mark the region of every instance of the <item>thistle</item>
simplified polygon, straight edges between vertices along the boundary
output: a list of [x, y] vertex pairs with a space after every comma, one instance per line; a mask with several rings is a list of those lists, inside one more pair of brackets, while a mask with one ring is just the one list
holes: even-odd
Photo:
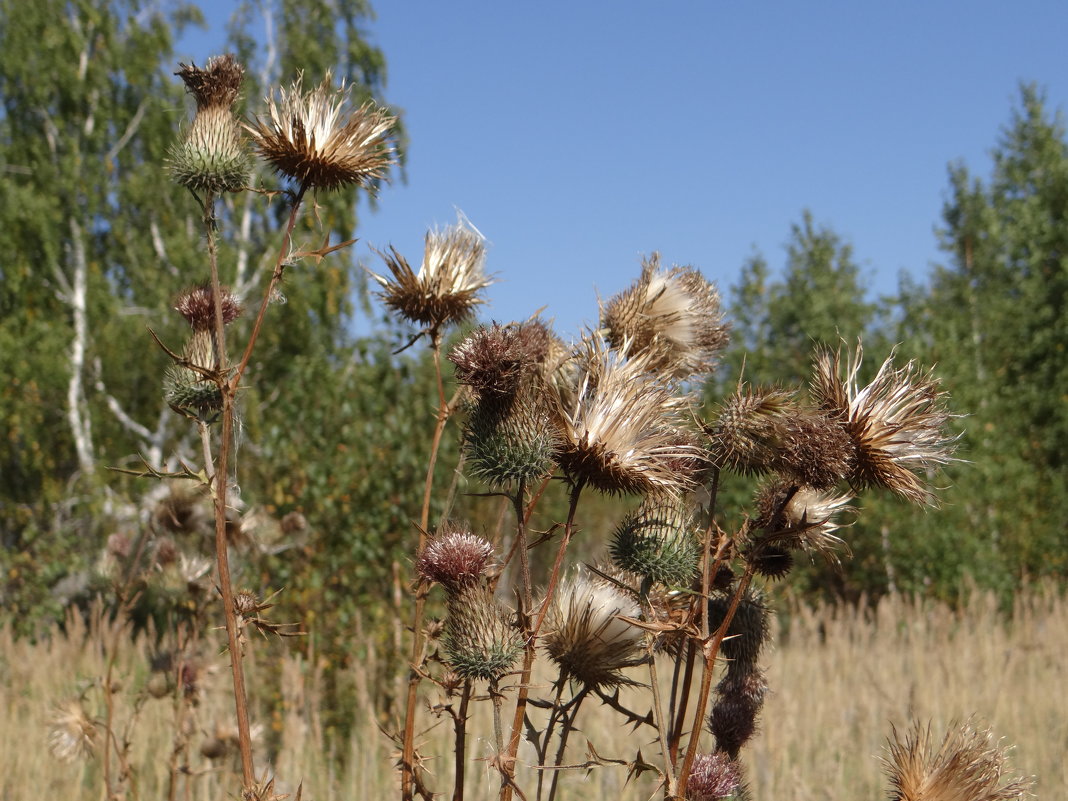
[[294, 181], [303, 189], [335, 190], [350, 185], [369, 187], [385, 177], [388, 168], [396, 163], [394, 147], [390, 135], [397, 119], [371, 101], [353, 109], [351, 102], [351, 88], [344, 85], [335, 90], [331, 89], [331, 76], [328, 72], [323, 81], [315, 88], [305, 91], [300, 77], [288, 90], [281, 88], [266, 100], [268, 108], [266, 118], [256, 117], [251, 124], [244, 125], [259, 153], [280, 174]]
[[471, 317], [476, 306], [484, 302], [479, 296], [480, 292], [492, 283], [484, 274], [485, 239], [462, 215], [457, 224], [441, 231], [431, 230], [426, 235], [423, 262], [418, 273], [413, 271], [404, 257], [391, 247], [388, 254], [380, 253], [392, 275], [392, 279], [370, 272], [383, 289], [379, 294], [386, 306], [412, 322], [424, 325], [433, 333], [449, 324], [461, 322]]
[[933, 747], [930, 729], [916, 723], [902, 741], [894, 728], [883, 763], [892, 785], [891, 801], [1017, 801], [1029, 795], [1032, 782], [1026, 779], [1007, 781], [1002, 777], [1006, 771], [1006, 753], [994, 742], [991, 732], [969, 723], [952, 724], [936, 751]]
[[914, 503], [934, 505], [937, 501], [932, 489], [920, 475], [953, 461], [951, 454], [956, 439], [943, 430], [952, 416], [945, 408], [946, 396], [930, 371], [924, 372], [912, 361], [899, 368], [893, 367], [893, 354], [885, 360], [870, 384], [861, 388], [858, 378], [863, 356], [859, 343], [854, 354], [846, 358], [843, 375], [841, 352], [822, 351], [816, 357], [813, 392], [821, 409], [841, 422], [853, 442], [856, 455], [849, 479], [854, 488], [882, 487]]
[[709, 754], [698, 754], [695, 758], [688, 777], [686, 796], [688, 801], [719, 801], [730, 798], [741, 789], [741, 773], [738, 764], [721, 751]]
[[775, 546], [801, 549], [819, 554], [832, 563], [838, 563], [837, 551], [849, 552], [848, 544], [834, 533], [844, 526], [839, 519], [855, 510], [850, 504], [854, 497], [849, 493], [837, 494], [804, 486], [780, 479], [764, 485], [757, 494], [757, 514], [753, 525], [768, 532], [768, 542]]
[[55, 709], [50, 720], [48, 736], [48, 745], [50, 753], [57, 759], [64, 762], [72, 762], [90, 757], [94, 753], [96, 741], [96, 726], [89, 717], [81, 700], [76, 699], [64, 703]]
[[479, 584], [463, 587], [448, 597], [448, 608], [442, 641], [444, 653], [449, 666], [454, 672], [466, 679], [497, 680], [512, 668], [524, 648], [519, 630], [511, 623], [505, 610], [494, 598], [488, 589]]
[[245, 71], [232, 55], [210, 58], [204, 70], [192, 65], [181, 64], [178, 74], [196, 100], [197, 110], [192, 123], [182, 142], [171, 149], [169, 170], [176, 181], [194, 191], [214, 194], [229, 191], [238, 191], [243, 188], [251, 167], [251, 159], [233, 111]]
[[658, 253], [643, 261], [641, 276], [629, 289], [611, 299], [601, 310], [601, 325], [610, 344], [630, 355], [647, 354], [651, 370], [679, 378], [709, 372], [715, 367], [719, 353], [727, 345], [729, 326], [724, 322], [718, 292], [695, 268], [687, 267], [661, 268]]
[[480, 400], [469, 407], [468, 418], [464, 433], [464, 450], [471, 473], [496, 489], [524, 482], [530, 483], [550, 471], [557, 438], [546, 403], [533, 388], [528, 388], [503, 407], [496, 400]]
[[650, 374], [650, 358], [644, 355], [625, 360], [618, 352], [606, 350], [593, 339], [587, 339], [580, 363], [582, 370], [573, 401], [559, 395], [561, 436], [557, 460], [572, 481], [585, 483], [607, 493], [673, 493], [691, 488], [694, 482], [693, 474], [678, 467], [703, 457], [702, 451], [680, 434], [687, 399], [677, 394], [669, 383]]
[[651, 583], [657, 583], [670, 587], [688, 587], [698, 571], [702, 545], [696, 534], [692, 515], [681, 504], [651, 501], [644, 503], [621, 523], [614, 534], [610, 552], [613, 563], [620, 569], [634, 574]]
[[554, 596], [549, 613], [549, 630], [543, 639], [549, 658], [559, 666], [561, 681], [575, 679], [589, 688], [610, 687], [630, 683], [620, 672], [626, 668], [643, 663], [643, 632], [619, 617], [637, 617], [641, 611], [636, 600], [605, 581], [593, 578], [583, 572], [566, 582]]
[[468, 587], [476, 585], [485, 573], [493, 552], [493, 547], [487, 540], [464, 529], [447, 524], [432, 537], [416, 561], [416, 572], [423, 580], [441, 583], [450, 593], [457, 593]]

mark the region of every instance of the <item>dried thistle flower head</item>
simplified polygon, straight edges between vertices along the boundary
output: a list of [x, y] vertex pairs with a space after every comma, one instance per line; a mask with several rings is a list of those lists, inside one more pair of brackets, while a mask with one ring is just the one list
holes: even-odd
[[505, 326], [495, 323], [490, 326], [480, 326], [455, 347], [448, 357], [455, 365], [457, 382], [470, 386], [479, 397], [511, 397], [518, 389], [524, 368], [532, 363], [525, 347], [525, 341], [521, 335], [523, 328], [522, 324], [512, 324]]
[[917, 721], [902, 741], [895, 727], [888, 745], [888, 754], [883, 761], [892, 786], [891, 801], [1017, 801], [1029, 795], [1032, 782], [1026, 779], [1006, 781], [1006, 752], [997, 745], [989, 729], [978, 728], [972, 721], [961, 724], [952, 724], [938, 747], [934, 749], [929, 725], [923, 728]]
[[912, 361], [899, 368], [893, 367], [893, 354], [884, 361], [871, 383], [861, 388], [858, 378], [863, 356], [862, 346], [858, 343], [855, 353], [846, 358], [843, 372], [841, 351], [822, 351], [816, 356], [813, 392], [821, 408], [841, 422], [851, 437], [856, 451], [855, 462], [849, 478], [855, 488], [883, 487], [914, 503], [934, 505], [938, 499], [922, 477], [929, 470], [949, 463], [956, 438], [946, 433], [945, 428], [952, 415], [946, 409], [947, 397], [930, 371], [924, 372]]
[[[185, 318], [194, 331], [211, 332], [215, 327], [215, 302], [214, 293], [209, 283], [192, 287], [185, 291], [176, 299], [174, 308]], [[238, 318], [243, 311], [243, 306], [227, 286], [220, 287], [220, 307], [223, 325], [228, 325]]]
[[855, 510], [849, 503], [854, 499], [851, 493], [835, 494], [830, 491], [796, 485], [786, 480], [777, 480], [762, 486], [757, 495], [757, 516], [754, 521], [755, 527], [762, 528], [772, 535], [774, 544], [818, 553], [833, 564], [838, 562], [837, 551], [849, 553], [848, 545], [834, 533], [842, 527], [841, 516], [850, 514]]
[[[727, 635], [722, 644], [722, 652], [730, 661], [730, 669], [749, 669], [755, 666], [760, 652], [768, 637], [770, 613], [764, 595], [761, 591], [750, 588], [740, 601], [736, 611], [728, 627]], [[712, 631], [717, 630], [725, 619], [732, 600], [728, 595], [715, 594], [708, 601], [709, 626]]]
[[72, 762], [90, 757], [94, 751], [96, 736], [96, 728], [85, 709], [81, 699], [73, 699], [56, 707], [49, 721], [48, 743], [50, 752], [56, 759], [65, 762]]
[[763, 672], [755, 666], [735, 666], [739, 663], [731, 663], [727, 675], [716, 687], [717, 698], [709, 717], [709, 728], [716, 739], [717, 748], [733, 759], [737, 759], [742, 748], [751, 739], [757, 728], [757, 719], [762, 708], [768, 687]]
[[671, 587], [688, 587], [698, 571], [701, 549], [700, 541], [696, 534], [692, 512], [679, 503], [648, 500], [623, 520], [614, 533], [610, 551], [613, 564], [620, 569], [636, 575], [647, 581]]
[[243, 79], [244, 69], [231, 54], [210, 58], [204, 70], [192, 65], [181, 64], [178, 74], [196, 100], [197, 110], [193, 121], [182, 142], [173, 148], [170, 155], [170, 170], [178, 183], [195, 191], [214, 193], [243, 189], [251, 164], [251, 160], [233, 110]]
[[580, 572], [561, 586], [554, 597], [549, 612], [548, 631], [542, 640], [550, 657], [559, 667], [561, 681], [575, 679], [590, 688], [609, 687], [630, 683], [621, 673], [623, 669], [643, 662], [643, 631], [619, 618], [640, 616], [640, 608], [636, 600], [608, 582]]
[[328, 72], [321, 84], [304, 92], [301, 75], [288, 90], [283, 87], [266, 99], [268, 110], [266, 119], [256, 117], [252, 123], [244, 126], [262, 157], [280, 174], [292, 179], [304, 189], [336, 189], [349, 185], [368, 187], [385, 176], [389, 167], [395, 163], [395, 154], [390, 133], [397, 119], [371, 101], [357, 108], [352, 108], [350, 87], [331, 88], [331, 76]]
[[480, 292], [492, 283], [483, 273], [486, 252], [484, 236], [461, 214], [456, 225], [440, 230], [431, 230], [426, 235], [423, 261], [419, 272], [415, 273], [401, 254], [391, 247], [389, 254], [380, 253], [392, 275], [391, 279], [375, 273], [369, 273], [384, 289], [379, 294], [386, 306], [410, 321], [427, 326], [433, 332], [449, 324], [461, 322], [471, 317], [475, 307], [484, 302], [479, 296]]
[[741, 772], [738, 764], [721, 751], [709, 754], [696, 754], [691, 768], [686, 789], [686, 797], [688, 801], [719, 801], [730, 798], [741, 786]]
[[462, 588], [477, 584], [485, 573], [493, 552], [493, 547], [487, 540], [464, 529], [446, 523], [428, 542], [422, 553], [418, 557], [416, 563], [417, 574], [425, 580], [441, 583], [450, 593], [459, 592]]
[[449, 596], [442, 646], [449, 666], [453, 671], [466, 679], [497, 680], [511, 669], [522, 651], [522, 635], [512, 623], [507, 612], [496, 600], [487, 588], [479, 584], [464, 586]]
[[648, 353], [652, 369], [679, 378], [710, 371], [715, 367], [718, 355], [729, 341], [729, 326], [724, 322], [718, 292], [695, 268], [687, 267], [661, 268], [658, 253], [643, 261], [641, 276], [629, 289], [611, 299], [601, 310], [601, 324], [611, 345], [632, 355]]
[[573, 400], [559, 396], [561, 439], [557, 460], [573, 482], [582, 482], [607, 493], [673, 493], [691, 488], [694, 474], [678, 467], [703, 456], [702, 451], [681, 437], [683, 413], [689, 403], [670, 383], [650, 373], [649, 355], [624, 358], [619, 352], [605, 349], [596, 339], [587, 338], [579, 360], [582, 370]]
[[793, 391], [777, 388], [752, 388], [743, 384], [723, 404], [715, 426], [707, 430], [710, 437], [713, 456], [721, 466], [739, 473], [753, 475], [775, 472], [792, 477], [794, 482], [829, 489], [843, 479], [852, 467], [854, 459], [853, 443], [843, 425], [836, 419], [821, 411], [803, 408]]

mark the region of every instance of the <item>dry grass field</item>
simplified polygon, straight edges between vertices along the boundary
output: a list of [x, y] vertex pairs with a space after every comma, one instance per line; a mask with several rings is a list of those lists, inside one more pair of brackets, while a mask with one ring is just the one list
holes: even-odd
[[[1037, 776], [1036, 797], [1053, 801], [1068, 798], [1068, 602], [1056, 593], [1037, 590], [1019, 599], [1011, 616], [999, 615], [993, 598], [977, 593], [960, 610], [890, 597], [868, 612], [832, 607], [794, 607], [781, 614], [765, 661], [772, 691], [763, 710], [761, 731], [744, 756], [754, 801], [849, 801], [885, 799], [886, 789], [879, 760], [892, 724], [905, 728], [913, 717], [930, 723], [939, 736], [951, 722], [974, 715], [1015, 747], [1012, 762], [1017, 772]], [[46, 797], [101, 800], [100, 732], [96, 736], [96, 755], [62, 763], [49, 752], [49, 730], [57, 709], [106, 673], [106, 645], [113, 633], [105, 625], [75, 621], [35, 645], [0, 630], [0, 801]], [[260, 640], [251, 650], [250, 685], [254, 705], [266, 697], [283, 698], [281, 713], [258, 722], [264, 740], [257, 755], [262, 762], [269, 747], [276, 752], [272, 766], [289, 791], [301, 779], [305, 800], [395, 798], [390, 744], [377, 727], [374, 700], [382, 690], [368, 685], [375, 665], [354, 668], [353, 736], [343, 743], [330, 743], [319, 708], [321, 674], [300, 656], [288, 656], [270, 671], [264, 661], [283, 647]], [[167, 778], [175, 739], [176, 701], [152, 698], [142, 691], [148, 681], [150, 649], [143, 638], [116, 649], [113, 721], [117, 737], [130, 740], [131, 798], [188, 800], [232, 798], [237, 787], [232, 754], [210, 759], [200, 753], [230, 717], [225, 658], [219, 651], [198, 673], [198, 703], [180, 726], [190, 745], [190, 770], [171, 786]], [[652, 762], [658, 753], [647, 732], [633, 733], [592, 702], [584, 711], [571, 760], [584, 761], [587, 737], [600, 755], [632, 759], [638, 749]], [[625, 768], [612, 766], [564, 774], [563, 798], [646, 799], [656, 789], [647, 777], [628, 784]], [[449, 725], [443, 722], [419, 740], [422, 752], [440, 755], [428, 764], [434, 789], [450, 790]], [[474, 759], [490, 751], [486, 705], [481, 703], [468, 749]], [[470, 769], [480, 775], [478, 798], [495, 798], [495, 778], [478, 761]], [[107, 715], [102, 693], [92, 688], [85, 695], [88, 712], [99, 721]]]

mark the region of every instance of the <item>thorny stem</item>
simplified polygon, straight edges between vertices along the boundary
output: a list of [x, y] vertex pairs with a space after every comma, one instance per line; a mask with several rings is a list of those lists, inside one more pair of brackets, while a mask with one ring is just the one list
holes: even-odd
[[585, 483], [580, 479], [572, 485], [568, 514], [562, 538], [551, 573], [545, 596], [527, 641], [507, 756], [502, 765], [503, 775], [499, 801], [510, 801], [513, 789], [514, 766], [519, 747], [527, 700], [529, 694], [531, 673], [536, 652], [536, 642], [558, 582], [564, 555], [574, 531], [574, 522], [579, 498]]
[[573, 729], [582, 702], [590, 690], [585, 686], [568, 705], [563, 714], [563, 721], [557, 753], [554, 760], [554, 769], [548, 797], [548, 801], [553, 801], [557, 791], [559, 777], [561, 772], [560, 767], [564, 758], [567, 741], [570, 733]]
[[468, 717], [468, 710], [471, 694], [471, 680], [465, 680], [462, 691], [459, 709], [454, 718], [455, 756], [455, 772], [453, 801], [463, 801], [465, 777], [466, 752], [466, 725]]
[[[402, 777], [401, 788], [403, 801], [410, 801], [414, 796], [414, 737], [415, 719], [421, 673], [418, 669], [423, 660], [423, 637], [422, 624], [428, 588], [424, 581], [417, 579], [415, 603], [411, 627], [413, 636], [410, 657], [410, 669], [403, 734], [401, 767]], [[426, 534], [429, 524], [431, 498], [436, 463], [445, 426], [451, 412], [451, 404], [445, 397], [441, 365], [440, 339], [435, 331], [430, 334], [438, 392], [439, 404], [424, 486], [424, 491], [419, 530], [418, 553], [422, 552], [426, 544]]]
[[[545, 759], [558, 716], [566, 716], [566, 711], [561, 704], [562, 695], [566, 681], [562, 674], [556, 685], [556, 695], [553, 701], [548, 721], [546, 725], [541, 744], [536, 746], [540, 765], [544, 767]], [[543, 788], [544, 770], [539, 770], [536, 791], [536, 798], [541, 801]], [[559, 759], [555, 764], [559, 766]]]
[[[674, 764], [668, 744], [668, 735], [665, 723], [653, 648], [653, 640], [649, 638], [647, 648], [650, 679], [650, 688], [652, 695], [652, 706], [656, 729], [664, 762], [666, 789], [669, 795], [674, 792], [677, 779], [674, 772]], [[645, 601], [649, 606], [649, 620], [653, 619], [653, 612], [651, 603], [646, 597]]]
[[[210, 479], [213, 495], [215, 519], [215, 544], [220, 593], [222, 597], [234, 692], [235, 712], [237, 721], [243, 790], [248, 791], [256, 784], [252, 750], [247, 697], [242, 660], [243, 656], [240, 642], [228, 556], [226, 525], [228, 463], [234, 424], [234, 404], [239, 375], [230, 380], [226, 376], [228, 366], [225, 362], [221, 300], [221, 289], [215, 245], [214, 197], [209, 196], [205, 201], [204, 223], [207, 237], [212, 286], [215, 307], [216, 357], [216, 373], [222, 397], [222, 430], [217, 465]], [[242, 363], [247, 364], [275, 280], [273, 277]], [[283, 263], [299, 200], [292, 211], [275, 272], [280, 275], [279, 266]], [[205, 465], [206, 472], [212, 469], [210, 463]]]
[[[747, 591], [754, 574], [753, 564], [749, 563], [746, 567], [744, 574], [739, 582], [723, 621], [710, 641], [704, 641], [705, 660], [699, 697], [686, 754], [680, 773], [680, 782], [677, 798], [685, 798], [689, 775], [699, 744], [705, 712], [708, 704], [715, 661], [721, 644], [728, 630], [742, 598]], [[702, 598], [703, 607], [702, 616], [707, 617], [707, 598]]]
[[681, 740], [692, 683], [693, 671], [696, 659], [696, 646], [692, 640], [687, 643], [686, 667], [681, 686], [681, 696], [679, 702], [678, 711], [674, 715], [675, 724], [671, 736], [669, 747], [673, 766], [677, 764], [679, 744]]

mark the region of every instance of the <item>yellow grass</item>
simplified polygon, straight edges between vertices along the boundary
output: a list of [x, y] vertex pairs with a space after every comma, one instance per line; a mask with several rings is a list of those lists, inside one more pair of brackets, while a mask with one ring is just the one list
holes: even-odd
[[[998, 614], [993, 598], [977, 593], [961, 610], [889, 597], [873, 611], [798, 607], [783, 612], [765, 659], [771, 690], [762, 717], [761, 732], [743, 755], [754, 798], [781, 801], [850, 801], [885, 798], [887, 788], [878, 763], [892, 722], [903, 729], [913, 717], [930, 722], [938, 735], [953, 721], [975, 715], [1016, 748], [1012, 764], [1020, 773], [1037, 775], [1036, 796], [1053, 801], [1068, 798], [1068, 602], [1051, 592], [1035, 591], [1020, 599], [1009, 621]], [[282, 791], [291, 791], [303, 779], [303, 798], [318, 801], [395, 798], [390, 744], [377, 727], [376, 698], [399, 689], [369, 686], [377, 664], [354, 666], [353, 736], [342, 743], [331, 742], [321, 716], [321, 673], [296, 654], [282, 657], [279, 643], [254, 640], [249, 668], [254, 708], [268, 697], [282, 697], [284, 707], [274, 718], [257, 721], [265, 733], [257, 754], [261, 771], [270, 749]], [[48, 720], [56, 704], [77, 695], [106, 672], [106, 644], [114, 631], [99, 622], [91, 626], [73, 618], [66, 633], [58, 632], [36, 644], [15, 639], [9, 630], [0, 630], [0, 801], [44, 797], [102, 799], [100, 758], [69, 764], [57, 762], [47, 751]], [[225, 655], [213, 647], [201, 676], [199, 701], [185, 729], [190, 741], [191, 775], [180, 777], [173, 796], [184, 801], [233, 798], [239, 784], [232, 755], [213, 762], [199, 754], [200, 745], [231, 718]], [[129, 730], [134, 778], [141, 799], [168, 798], [168, 766], [175, 741], [175, 705], [171, 699], [148, 699]], [[648, 730], [633, 733], [603, 708], [588, 702], [569, 750], [569, 761], [584, 761], [587, 737], [602, 756], [630, 759], [639, 748], [648, 762], [660, 758]], [[628, 784], [625, 767], [605, 767], [563, 775], [564, 799], [646, 799], [656, 785], [647, 777]], [[131, 644], [120, 639], [115, 674], [122, 686], [115, 692], [115, 718], [120, 736], [148, 676], [149, 645], [144, 637]], [[432, 788], [451, 796], [451, 725], [444, 720], [419, 740], [424, 753], [439, 755], [428, 764]], [[493, 749], [488, 703], [480, 703], [467, 749], [472, 758], [487, 757]], [[469, 763], [469, 799], [495, 798], [496, 782], [483, 761]], [[105, 713], [99, 689], [86, 694], [91, 713], [101, 720]], [[530, 770], [522, 769], [521, 786], [530, 787]], [[267, 671], [267, 659], [282, 660]]]

